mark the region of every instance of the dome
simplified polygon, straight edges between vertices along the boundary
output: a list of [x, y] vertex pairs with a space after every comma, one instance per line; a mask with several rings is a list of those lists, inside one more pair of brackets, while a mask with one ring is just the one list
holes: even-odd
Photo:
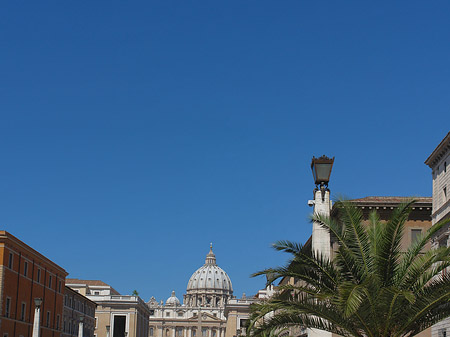
[[172, 291], [172, 293], [170, 297], [166, 300], [166, 305], [169, 306], [178, 306], [180, 305], [180, 301], [179, 300], [175, 295], [175, 291]]
[[207, 254], [205, 264], [194, 272], [189, 280], [187, 288], [187, 292], [189, 293], [193, 291], [204, 290], [215, 290], [221, 293], [226, 294], [232, 294], [233, 290], [231, 281], [227, 273], [221, 268], [216, 264], [216, 259], [214, 254], [212, 250], [212, 244], [211, 244], [209, 253]]

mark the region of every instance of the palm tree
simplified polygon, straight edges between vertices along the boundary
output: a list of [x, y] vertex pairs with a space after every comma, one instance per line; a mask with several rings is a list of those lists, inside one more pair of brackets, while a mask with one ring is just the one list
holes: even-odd
[[293, 326], [300, 326], [328, 331], [344, 336], [379, 337], [398, 337], [415, 335], [450, 315], [450, 278], [445, 269], [450, 266], [450, 248], [445, 247], [424, 251], [425, 246], [436, 232], [440, 230], [448, 221], [441, 222], [433, 226], [404, 252], [401, 251], [400, 244], [405, 224], [414, 201], [401, 205], [394, 211], [390, 220], [382, 223], [375, 211], [370, 214], [368, 224], [363, 224], [361, 211], [346, 200], [335, 204], [339, 209], [338, 217], [334, 218], [318, 215], [313, 216], [313, 220], [320, 223], [338, 243], [338, 247], [331, 261], [319, 253], [313, 252], [310, 245], [303, 245], [287, 241], [281, 241], [274, 244], [274, 249], [292, 254], [292, 259], [287, 266], [267, 269], [253, 275], [267, 275], [269, 284], [283, 278], [295, 279], [295, 285], [281, 285], [279, 294], [267, 301], [253, 305], [251, 319], [252, 333], [256, 336], [264, 336], [265, 331]]

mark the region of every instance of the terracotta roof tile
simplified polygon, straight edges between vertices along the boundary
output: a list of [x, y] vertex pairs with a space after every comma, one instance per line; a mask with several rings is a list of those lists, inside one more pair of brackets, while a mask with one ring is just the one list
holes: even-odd
[[74, 278], [66, 278], [66, 280], [65, 284], [75, 284], [91, 286], [103, 286], [110, 287], [111, 292], [114, 294], [119, 295], [120, 293], [112, 287], [104, 282], [100, 280], [82, 280]]
[[82, 280], [74, 278], [75, 279], [67, 278], [66, 279], [66, 284], [85, 284], [91, 286], [106, 286], [110, 287], [111, 286], [102, 281], [98, 280]]

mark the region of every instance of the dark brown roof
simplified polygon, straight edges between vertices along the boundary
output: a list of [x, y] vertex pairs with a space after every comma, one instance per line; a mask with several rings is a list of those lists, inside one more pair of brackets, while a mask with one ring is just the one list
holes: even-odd
[[[386, 220], [390, 218], [392, 210], [400, 205], [400, 204], [408, 202], [415, 199], [415, 203], [411, 205], [412, 211], [408, 218], [411, 220], [416, 220], [431, 221], [432, 197], [411, 197], [389, 196], [370, 196], [363, 198], [348, 200], [353, 205], [363, 210], [364, 214], [373, 210], [377, 210], [378, 214], [382, 219]], [[331, 213], [332, 216], [336, 216], [339, 212], [338, 201], [333, 207]]]
[[368, 196], [370, 197], [366, 197], [357, 199], [353, 199], [349, 200], [351, 202], [360, 204], [367, 203], [382, 203], [397, 204], [406, 202], [413, 199], [416, 200], [416, 203], [432, 203], [432, 197], [410, 197], [390, 196]]

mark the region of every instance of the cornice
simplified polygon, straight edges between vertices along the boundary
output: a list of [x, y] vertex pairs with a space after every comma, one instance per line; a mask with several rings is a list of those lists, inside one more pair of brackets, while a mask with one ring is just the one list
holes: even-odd
[[439, 161], [450, 149], [450, 131], [435, 149], [431, 154], [425, 161], [425, 164], [429, 166], [432, 170], [434, 168]]

